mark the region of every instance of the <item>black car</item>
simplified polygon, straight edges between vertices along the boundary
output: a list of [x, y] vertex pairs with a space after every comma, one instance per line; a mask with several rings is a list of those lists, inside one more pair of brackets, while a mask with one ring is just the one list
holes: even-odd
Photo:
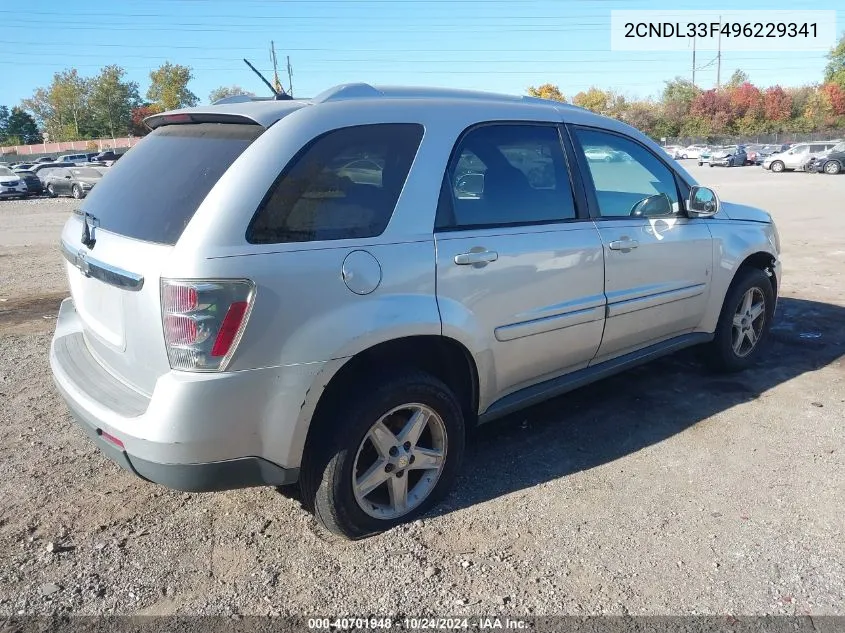
[[15, 173], [26, 184], [29, 195], [41, 195], [44, 191], [44, 187], [42, 182], [39, 178], [36, 173], [30, 170], [16, 170]]
[[121, 154], [118, 154], [111, 150], [107, 150], [95, 155], [91, 160], [94, 162], [98, 162], [115, 161], [120, 158]]
[[36, 163], [48, 163], [55, 162], [55, 157], [49, 156], [44, 156], [39, 158], [34, 161]]
[[809, 161], [805, 167], [805, 171], [812, 173], [824, 173], [832, 175], [838, 174], [845, 170], [845, 141], [837, 145], [829, 151], [826, 155], [814, 157]]
[[102, 172], [93, 167], [77, 166], [66, 167], [51, 169], [44, 179], [48, 195], [52, 197], [63, 195], [68, 195], [78, 199], [84, 198], [99, 181], [103, 176]]

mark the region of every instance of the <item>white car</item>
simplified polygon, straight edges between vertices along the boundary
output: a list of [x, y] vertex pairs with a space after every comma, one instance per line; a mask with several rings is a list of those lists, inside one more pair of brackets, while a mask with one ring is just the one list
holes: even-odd
[[699, 159], [701, 152], [708, 146], [702, 145], [691, 145], [683, 148], [681, 158], [688, 159]]
[[0, 168], [0, 198], [20, 197], [22, 198], [28, 196], [28, 189], [25, 183], [18, 174], [14, 173], [10, 168], [4, 166]]
[[684, 155], [685, 148], [677, 145], [670, 145], [668, 146], [664, 146], [663, 149], [668, 155], [674, 159], [687, 158]]

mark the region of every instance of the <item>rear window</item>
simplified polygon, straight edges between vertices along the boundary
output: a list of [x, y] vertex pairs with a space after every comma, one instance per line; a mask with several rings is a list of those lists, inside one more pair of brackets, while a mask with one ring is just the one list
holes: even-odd
[[104, 178], [85, 199], [81, 209], [97, 218], [101, 229], [140, 240], [166, 244], [175, 244], [199, 206], [222, 175], [242, 152], [264, 131], [259, 125], [204, 123], [159, 127], [129, 151], [110, 170], [108, 178]]
[[313, 140], [289, 164], [256, 214], [247, 231], [247, 240], [252, 243], [276, 243], [373, 237], [381, 234], [389, 222], [423, 136], [423, 126], [416, 124], [376, 124], [337, 129]]

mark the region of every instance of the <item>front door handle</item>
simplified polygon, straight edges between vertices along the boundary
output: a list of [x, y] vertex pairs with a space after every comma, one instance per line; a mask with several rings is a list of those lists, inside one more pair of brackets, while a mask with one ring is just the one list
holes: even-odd
[[482, 250], [480, 251], [471, 251], [467, 253], [459, 254], [454, 257], [455, 264], [460, 265], [469, 265], [484, 264], [496, 261], [498, 258], [498, 253], [494, 251]]
[[624, 238], [620, 240], [611, 241], [608, 246], [612, 250], [627, 251], [638, 247], [640, 243], [636, 240], [632, 240], [628, 238]]

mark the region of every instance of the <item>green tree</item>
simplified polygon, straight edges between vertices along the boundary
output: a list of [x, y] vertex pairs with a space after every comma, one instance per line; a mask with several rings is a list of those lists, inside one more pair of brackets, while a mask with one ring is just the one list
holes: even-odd
[[4, 106], [0, 106], [0, 143], [4, 142], [8, 135], [7, 129], [8, 127], [8, 122], [10, 114], [8, 106], [2, 105]]
[[824, 75], [824, 83], [835, 83], [841, 88], [845, 89], [845, 33], [843, 33], [838, 42], [830, 51], [827, 56], [829, 61], [825, 68]]
[[547, 83], [536, 87], [532, 86], [528, 87], [527, 91], [530, 96], [562, 102], [567, 102], [565, 95], [563, 95], [557, 85]]
[[732, 74], [730, 78], [725, 86], [727, 88], [736, 88], [742, 85], [742, 84], [749, 83], [750, 79], [747, 73], [746, 73], [740, 69], [736, 69]]
[[140, 99], [137, 82], [125, 81], [125, 69], [115, 65], [109, 65], [100, 70], [99, 75], [92, 80], [89, 103], [92, 117], [98, 136], [120, 136], [128, 133], [132, 125], [132, 110], [140, 104]]
[[35, 119], [48, 134], [52, 140], [77, 140], [94, 131], [89, 109], [90, 81], [80, 76], [76, 69], [69, 69], [54, 74], [51, 84], [45, 88], [37, 88], [30, 99], [23, 100], [22, 106], [34, 115]]
[[188, 89], [188, 84], [192, 78], [192, 71], [190, 67], [166, 62], [150, 73], [151, 84], [147, 92], [147, 99], [164, 110], [169, 110], [192, 106], [198, 104], [198, 97]]
[[221, 86], [211, 91], [209, 95], [209, 103], [213, 103], [219, 100], [227, 97], [243, 95], [254, 97], [255, 94], [237, 85], [230, 86]]
[[22, 109], [18, 107], [13, 107], [7, 121], [5, 131], [7, 138], [15, 138], [20, 140], [20, 144], [33, 144], [42, 142], [42, 136], [33, 117]]
[[593, 86], [586, 91], [579, 92], [573, 98], [572, 104], [602, 114], [608, 114], [612, 107], [613, 103], [613, 94]]
[[691, 82], [681, 77], [677, 77], [673, 80], [665, 82], [661, 100], [662, 104], [662, 115], [658, 124], [660, 135], [669, 137], [678, 136], [684, 123], [689, 116], [692, 104], [702, 91]]

